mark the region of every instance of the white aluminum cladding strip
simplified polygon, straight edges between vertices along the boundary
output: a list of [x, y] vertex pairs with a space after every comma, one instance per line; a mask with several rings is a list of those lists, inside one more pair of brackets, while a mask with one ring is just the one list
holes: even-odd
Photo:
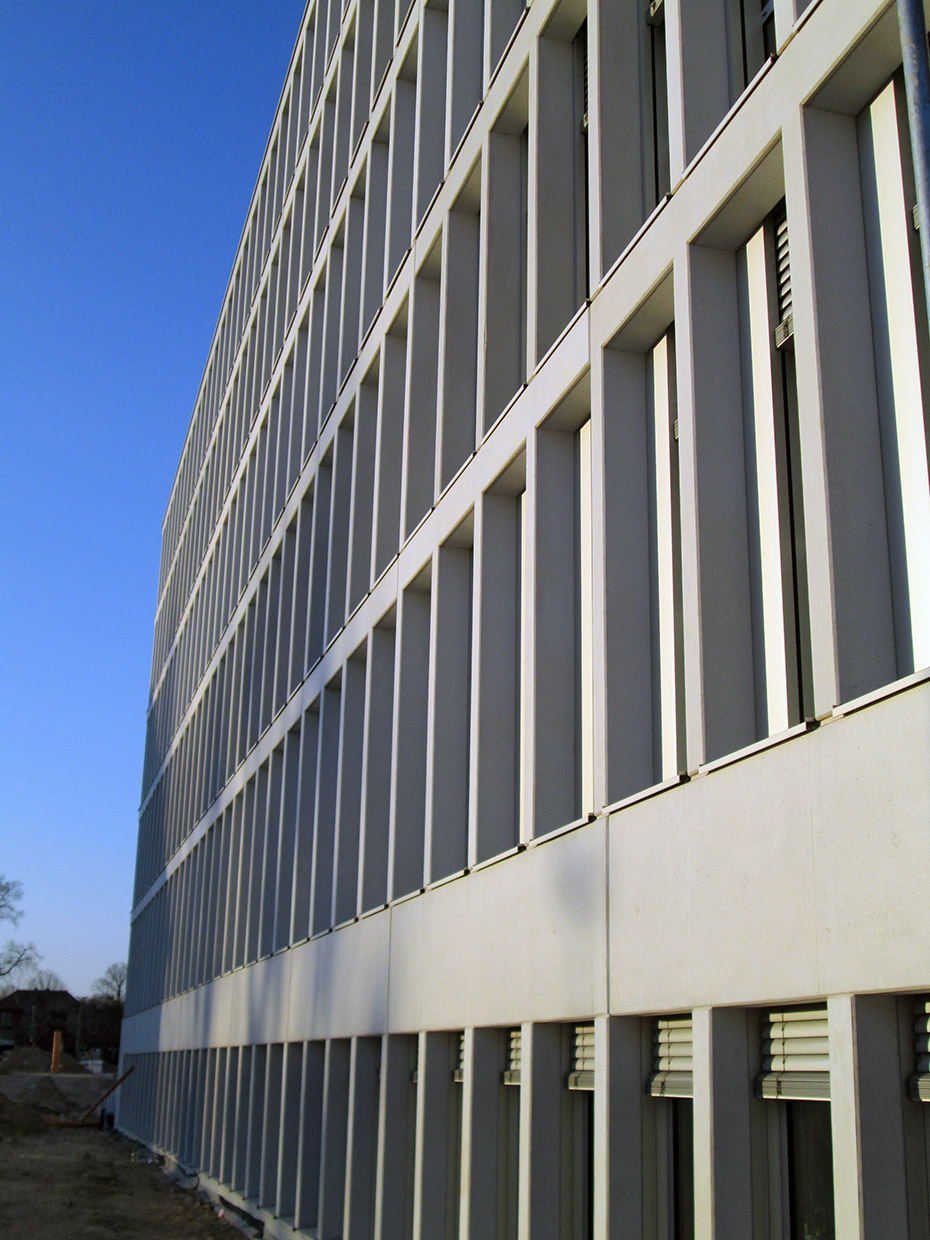
[[567, 1083], [569, 1089], [578, 1090], [594, 1090], [595, 1052], [595, 1032], [593, 1023], [574, 1026], [572, 1067]]
[[654, 1029], [654, 1040], [653, 1073], [649, 1083], [649, 1092], [656, 1097], [664, 1096], [689, 1098], [693, 1096], [693, 1041], [691, 1016], [677, 1016], [656, 1019]]
[[507, 1085], [520, 1085], [522, 1038], [522, 1031], [519, 1027], [509, 1031], [509, 1042], [507, 1067], [503, 1074], [503, 1083]]
[[920, 998], [914, 1002], [914, 1019], [913, 1023], [916, 1073], [910, 1078], [909, 1085], [910, 1095], [914, 1101], [930, 1102], [930, 999]]
[[760, 1097], [814, 1100], [829, 1100], [830, 1095], [828, 1023], [826, 1005], [820, 1004], [806, 1009], [791, 1009], [767, 1013], [762, 1028], [763, 1072], [757, 1085]]

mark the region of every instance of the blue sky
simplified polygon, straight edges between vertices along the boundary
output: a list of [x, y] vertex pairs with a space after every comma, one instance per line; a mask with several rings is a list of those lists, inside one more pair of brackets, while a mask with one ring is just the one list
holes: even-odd
[[0, 12], [0, 512], [0, 873], [23, 882], [25, 916], [16, 931], [0, 923], [0, 938], [30, 938], [74, 993], [84, 995], [109, 963], [126, 957], [162, 517], [226, 284], [303, 10], [304, 0], [4, 0]]

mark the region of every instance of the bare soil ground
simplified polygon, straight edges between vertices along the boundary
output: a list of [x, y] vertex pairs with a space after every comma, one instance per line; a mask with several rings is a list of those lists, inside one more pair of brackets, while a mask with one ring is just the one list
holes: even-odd
[[197, 1195], [170, 1182], [158, 1166], [133, 1158], [134, 1144], [103, 1129], [47, 1129], [43, 1134], [0, 1139], [0, 1235], [6, 1240], [112, 1240], [116, 1237], [138, 1240], [242, 1240], [242, 1234]]
[[49, 1117], [75, 1118], [103, 1094], [112, 1079], [80, 1072], [51, 1075], [46, 1071], [18, 1071], [26, 1064], [17, 1062], [0, 1075], [0, 1237], [4, 1240], [164, 1240], [242, 1240], [242, 1234], [199, 1193], [169, 1179], [146, 1150], [112, 1132], [99, 1129], [52, 1127]]

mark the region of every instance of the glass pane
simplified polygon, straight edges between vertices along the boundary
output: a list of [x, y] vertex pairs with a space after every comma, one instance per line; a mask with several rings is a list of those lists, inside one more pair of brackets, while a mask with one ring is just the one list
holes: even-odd
[[792, 1101], [787, 1103], [788, 1130], [789, 1185], [792, 1240], [835, 1240], [832, 1158], [831, 1115], [829, 1104], [811, 1101]]
[[673, 1126], [674, 1240], [694, 1240], [693, 1104], [691, 1099], [674, 1099], [673, 1104]]

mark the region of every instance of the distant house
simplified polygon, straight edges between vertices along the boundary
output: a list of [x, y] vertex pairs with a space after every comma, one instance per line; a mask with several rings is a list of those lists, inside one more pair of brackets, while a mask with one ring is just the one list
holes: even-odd
[[69, 1032], [80, 1005], [78, 1000], [65, 990], [16, 990], [0, 1001], [0, 1038], [11, 1040], [20, 1045], [51, 1043], [52, 1034], [56, 1031]]

